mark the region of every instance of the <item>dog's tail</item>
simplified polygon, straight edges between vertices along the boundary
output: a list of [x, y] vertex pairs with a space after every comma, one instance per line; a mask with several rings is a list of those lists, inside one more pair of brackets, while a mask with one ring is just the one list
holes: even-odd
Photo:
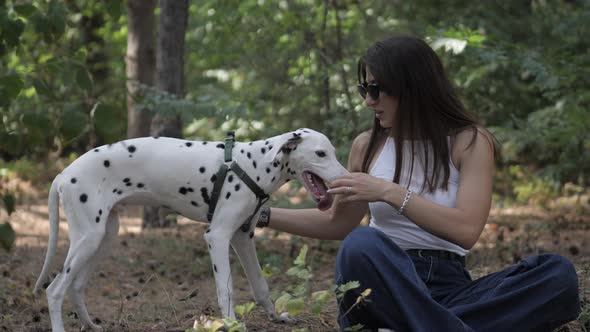
[[55, 254], [58, 240], [59, 228], [59, 194], [57, 188], [59, 184], [59, 174], [52, 183], [49, 193], [48, 201], [50, 229], [49, 234], [48, 246], [44, 263], [40, 274], [36, 282], [33, 292], [34, 295], [38, 295], [48, 274], [51, 263]]

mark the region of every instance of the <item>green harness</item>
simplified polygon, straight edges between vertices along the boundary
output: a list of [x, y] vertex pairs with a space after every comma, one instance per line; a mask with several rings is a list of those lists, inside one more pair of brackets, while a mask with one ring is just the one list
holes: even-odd
[[[253, 217], [254, 217], [262, 205], [268, 201], [269, 197], [246, 173], [232, 158], [232, 151], [235, 140], [235, 132], [229, 131], [225, 139], [224, 156], [225, 163], [221, 165], [219, 170], [217, 173], [212, 193], [207, 216], [208, 221], [211, 222], [218, 202], [227, 173], [231, 170], [241, 179], [258, 198], [258, 202], [253, 214], [249, 216], [241, 227], [241, 230], [245, 232], [249, 231]], [[232, 163], [228, 166], [229, 161]]]

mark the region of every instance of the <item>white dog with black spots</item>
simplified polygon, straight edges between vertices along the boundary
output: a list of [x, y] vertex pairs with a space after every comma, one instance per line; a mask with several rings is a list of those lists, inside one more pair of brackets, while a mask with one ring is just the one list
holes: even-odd
[[[87, 311], [84, 299], [84, 291], [91, 272], [110, 247], [118, 232], [119, 224], [117, 213], [113, 209], [116, 205], [127, 204], [157, 206], [172, 210], [192, 220], [205, 221], [217, 172], [224, 161], [224, 142], [193, 141], [161, 137], [143, 137], [98, 147], [81, 156], [59, 174], [52, 183], [48, 198], [50, 227], [48, 248], [42, 271], [36, 283], [34, 293], [38, 294], [47, 277], [56, 250], [59, 228], [59, 206], [60, 200], [68, 222], [70, 246], [62, 270], [46, 289], [53, 332], [65, 331], [62, 319], [62, 307], [64, 296], [68, 292], [83, 329], [101, 330], [100, 326], [93, 323]], [[288, 180], [300, 179], [321, 210], [329, 209], [333, 201], [325, 185], [348, 172], [337, 160], [334, 148], [326, 136], [310, 129], [299, 129], [269, 139], [246, 143], [235, 142], [233, 149], [233, 159], [266, 194], [271, 194]], [[229, 256], [229, 246], [233, 247], [243, 266], [255, 299], [274, 321], [293, 321], [288, 315], [278, 314], [269, 298], [269, 288], [261, 272], [253, 239], [255, 219], [245, 233], [240, 229], [245, 217], [253, 214], [258, 202], [255, 194], [230, 170], [225, 179], [215, 212], [205, 236], [213, 266], [219, 306], [224, 317], [235, 318], [233, 307], [232, 284]]]

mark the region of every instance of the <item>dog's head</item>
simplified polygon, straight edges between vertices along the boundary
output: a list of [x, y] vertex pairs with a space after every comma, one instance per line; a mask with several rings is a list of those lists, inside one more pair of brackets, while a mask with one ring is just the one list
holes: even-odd
[[330, 182], [348, 173], [336, 158], [335, 149], [327, 137], [319, 132], [307, 128], [303, 128], [295, 131], [281, 135], [281, 139], [279, 148], [275, 150], [273, 154], [267, 156], [270, 160], [279, 159], [285, 167], [295, 174], [304, 185], [312, 197], [317, 203], [318, 209], [322, 210], [326, 210], [330, 208], [333, 202], [332, 195], [328, 194], [326, 182]]

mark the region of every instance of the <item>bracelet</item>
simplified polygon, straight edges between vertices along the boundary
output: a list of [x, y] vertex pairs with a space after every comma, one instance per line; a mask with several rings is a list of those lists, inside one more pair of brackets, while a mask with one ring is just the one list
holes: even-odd
[[397, 211], [397, 214], [401, 215], [402, 214], [403, 214], [405, 208], [411, 197], [412, 191], [409, 189], [407, 189], [404, 199], [400, 207]]
[[257, 222], [256, 225], [257, 228], [263, 228], [268, 226], [270, 221], [270, 216], [271, 212], [269, 207], [263, 206], [262, 208], [261, 206], [259, 217]]

